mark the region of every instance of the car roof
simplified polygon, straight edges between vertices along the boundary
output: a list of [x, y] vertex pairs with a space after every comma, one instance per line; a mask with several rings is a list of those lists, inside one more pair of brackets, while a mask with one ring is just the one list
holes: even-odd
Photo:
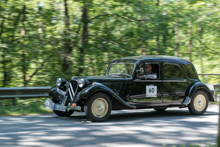
[[180, 63], [184, 64], [191, 63], [191, 62], [185, 59], [173, 56], [159, 55], [149, 55], [145, 56], [135, 56], [120, 58], [116, 60], [112, 61], [113, 62], [137, 62], [137, 63], [142, 61], [151, 60], [156, 62], [157, 61], [164, 61], [164, 62], [168, 61]]

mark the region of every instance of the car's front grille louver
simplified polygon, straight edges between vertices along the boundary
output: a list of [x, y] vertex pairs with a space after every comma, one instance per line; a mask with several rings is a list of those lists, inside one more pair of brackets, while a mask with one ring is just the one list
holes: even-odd
[[77, 92], [78, 88], [78, 82], [74, 80], [71, 80], [69, 84], [69, 88], [68, 91], [69, 89], [69, 94], [72, 100], [72, 102]]

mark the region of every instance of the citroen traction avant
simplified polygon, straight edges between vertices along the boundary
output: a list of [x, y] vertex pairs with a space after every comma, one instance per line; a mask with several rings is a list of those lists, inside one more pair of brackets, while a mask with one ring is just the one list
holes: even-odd
[[[209, 101], [215, 101], [209, 89], [205, 84], [201, 82], [193, 65], [190, 61], [176, 57], [168, 56], [153, 55], [151, 56], [143, 56], [127, 57], [114, 60], [109, 64], [104, 76], [73, 76], [68, 83], [64, 78], [58, 78], [55, 85], [50, 90], [49, 94], [52, 98], [52, 100], [48, 98], [44, 103], [45, 107], [53, 110], [53, 112], [59, 116], [69, 116], [75, 112], [73, 111], [81, 111], [85, 113], [89, 120], [94, 121], [103, 121], [109, 118], [112, 110], [133, 109], [147, 109], [151, 108], [157, 111], [164, 111], [170, 107], [177, 107], [182, 108], [187, 107], [192, 114], [199, 115], [204, 114], [208, 106]], [[150, 64], [152, 68], [152, 74], [145, 74], [145, 64]]]

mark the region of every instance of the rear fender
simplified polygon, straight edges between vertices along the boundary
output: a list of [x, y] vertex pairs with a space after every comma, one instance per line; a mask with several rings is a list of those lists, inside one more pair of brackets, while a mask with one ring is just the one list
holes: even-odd
[[103, 92], [106, 93], [111, 96], [111, 98], [115, 99], [116, 100], [125, 106], [129, 108], [133, 108], [132, 109], [136, 108], [136, 107], [127, 103], [113, 91], [109, 88], [106, 86], [102, 84], [97, 82], [93, 82], [93, 83], [85, 88], [80, 92], [77, 94], [77, 98], [74, 101], [74, 103], [78, 102], [80, 100], [89, 98], [89, 97], [95, 93], [99, 92]]
[[197, 83], [192, 84], [188, 89], [186, 93], [186, 97], [187, 96], [191, 98], [192, 98], [192, 95], [198, 90], [202, 90], [206, 92], [209, 98], [209, 101], [214, 101], [214, 97], [212, 95], [210, 89], [206, 86], [208, 85], [204, 85], [206, 84], [199, 82], [195, 82]]

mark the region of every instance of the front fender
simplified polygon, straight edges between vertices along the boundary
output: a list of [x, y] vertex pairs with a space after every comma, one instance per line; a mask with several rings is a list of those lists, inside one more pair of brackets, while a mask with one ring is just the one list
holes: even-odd
[[206, 84], [199, 82], [197, 82], [191, 85], [190, 86], [187, 91], [186, 93], [186, 97], [187, 96], [191, 98], [194, 93], [198, 90], [202, 90], [206, 92], [208, 95], [210, 101], [214, 101], [214, 97], [212, 95], [210, 89], [206, 86], [208, 85], [204, 85]]
[[127, 103], [113, 91], [109, 88], [106, 86], [102, 84], [97, 82], [93, 82], [93, 83], [85, 88], [80, 92], [77, 95], [76, 99], [74, 100], [74, 104], [75, 103], [82, 99], [86, 99], [92, 95], [93, 94], [97, 92], [103, 92], [108, 94], [112, 96], [111, 97], [115, 99], [125, 106], [129, 107], [127, 108], [132, 108], [132, 109], [136, 108], [136, 107]]
[[52, 87], [51, 88], [49, 92], [49, 96], [51, 96], [52, 97], [54, 102], [57, 103], [61, 103], [64, 98], [66, 94], [66, 92], [62, 90], [56, 85], [55, 85]]

